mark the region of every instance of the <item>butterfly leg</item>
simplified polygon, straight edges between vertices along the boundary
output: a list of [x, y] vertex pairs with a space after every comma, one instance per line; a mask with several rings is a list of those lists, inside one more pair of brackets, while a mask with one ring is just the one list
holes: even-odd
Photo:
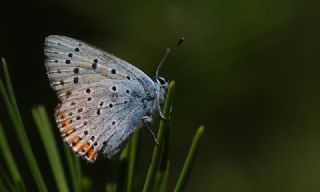
[[152, 121], [152, 117], [148, 116], [143, 116], [145, 117], [141, 117], [143, 118], [141, 119], [144, 125], [148, 130], [148, 131], [152, 137], [155, 143], [159, 146], [160, 146], [160, 144], [157, 139], [155, 135], [152, 130], [151, 131], [150, 125]]
[[[169, 122], [170, 118], [171, 117], [165, 117], [162, 112], [162, 110], [160, 104], [158, 104], [158, 109], [160, 117], [164, 120], [168, 120]], [[171, 106], [170, 111], [171, 113], [172, 108]]]

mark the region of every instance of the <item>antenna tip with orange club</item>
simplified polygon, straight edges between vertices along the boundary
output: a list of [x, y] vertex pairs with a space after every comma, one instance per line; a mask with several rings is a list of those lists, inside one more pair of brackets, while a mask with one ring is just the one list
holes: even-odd
[[185, 37], [181, 37], [178, 42], [177, 45], [177, 46], [181, 45], [185, 40]]

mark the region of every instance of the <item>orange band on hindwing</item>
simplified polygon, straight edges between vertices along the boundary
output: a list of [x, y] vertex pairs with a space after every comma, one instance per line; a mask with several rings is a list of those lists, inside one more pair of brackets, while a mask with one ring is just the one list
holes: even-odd
[[97, 151], [93, 149], [92, 149], [88, 151], [87, 154], [87, 158], [91, 161], [95, 161], [97, 155]]
[[84, 144], [83, 151], [85, 153], [87, 153], [91, 148], [90, 144], [87, 142], [88, 143]]

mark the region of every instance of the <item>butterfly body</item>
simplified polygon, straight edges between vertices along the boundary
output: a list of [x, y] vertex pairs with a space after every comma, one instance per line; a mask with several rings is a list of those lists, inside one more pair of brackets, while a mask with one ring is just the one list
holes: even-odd
[[61, 103], [57, 108], [55, 116], [60, 131], [65, 142], [69, 144], [74, 152], [90, 162], [94, 162], [100, 152], [109, 158], [116, 157], [132, 135], [145, 121], [150, 122], [164, 100], [164, 96], [168, 85], [160, 79], [153, 80], [137, 68], [113, 55], [81, 41], [63, 36], [53, 35], [46, 38], [45, 47], [46, 64], [49, 78], [52, 86], [57, 93]]

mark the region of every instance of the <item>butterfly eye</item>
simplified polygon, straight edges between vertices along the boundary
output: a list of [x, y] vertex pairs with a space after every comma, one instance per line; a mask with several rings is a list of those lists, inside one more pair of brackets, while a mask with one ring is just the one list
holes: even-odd
[[158, 81], [161, 85], [165, 85], [167, 83], [166, 79], [162, 78], [164, 77], [160, 77], [159, 76]]

